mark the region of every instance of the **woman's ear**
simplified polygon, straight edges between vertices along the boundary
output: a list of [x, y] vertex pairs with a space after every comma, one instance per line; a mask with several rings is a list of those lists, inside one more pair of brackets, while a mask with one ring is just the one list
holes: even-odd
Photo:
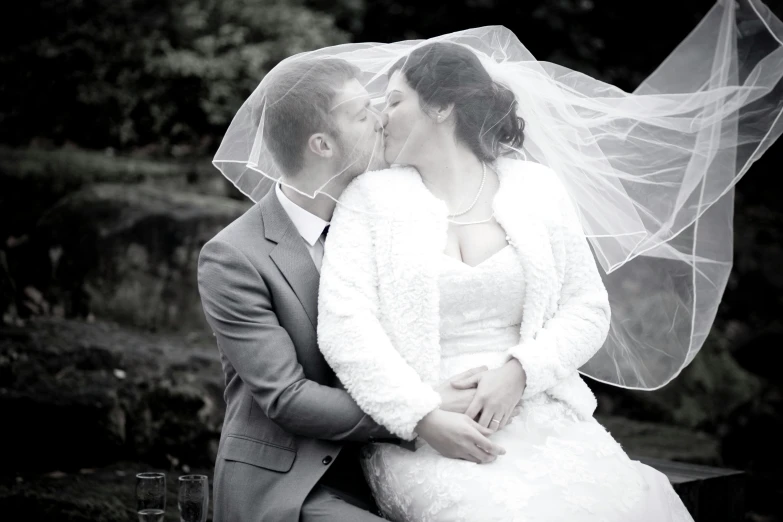
[[312, 134], [308, 141], [308, 146], [309, 150], [318, 156], [325, 159], [331, 158], [334, 153], [334, 148], [330, 141], [329, 137], [325, 134], [322, 133]]
[[434, 114], [435, 120], [439, 123], [446, 121], [452, 113], [454, 108], [454, 102], [447, 105], [442, 107], [441, 107], [436, 110]]

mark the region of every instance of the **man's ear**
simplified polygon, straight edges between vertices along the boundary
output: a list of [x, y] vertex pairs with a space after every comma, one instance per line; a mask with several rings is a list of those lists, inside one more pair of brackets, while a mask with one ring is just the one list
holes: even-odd
[[308, 143], [309, 150], [318, 156], [327, 159], [332, 157], [334, 153], [334, 148], [329, 137], [323, 133], [317, 133], [310, 136]]

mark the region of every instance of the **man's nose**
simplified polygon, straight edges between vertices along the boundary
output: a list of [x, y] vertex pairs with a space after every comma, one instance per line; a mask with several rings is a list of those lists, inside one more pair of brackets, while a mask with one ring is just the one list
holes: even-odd
[[380, 132], [384, 129], [388, 122], [388, 116], [385, 112], [376, 113], [376, 118], [375, 131]]

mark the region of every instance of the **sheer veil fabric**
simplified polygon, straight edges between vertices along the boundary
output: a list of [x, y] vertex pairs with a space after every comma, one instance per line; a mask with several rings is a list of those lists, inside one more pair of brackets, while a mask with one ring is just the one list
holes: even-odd
[[[293, 63], [312, 64], [334, 59], [348, 61], [375, 108], [382, 110], [390, 74], [417, 49], [437, 41], [461, 46], [473, 52], [496, 83], [512, 93], [515, 105], [499, 95], [497, 101], [508, 105], [477, 116], [486, 132], [498, 134], [502, 154], [548, 165], [568, 192], [602, 273], [612, 307], [612, 326], [605, 344], [579, 372], [602, 382], [633, 389], [656, 389], [670, 382], [697, 354], [710, 330], [732, 266], [733, 187], [783, 131], [783, 23], [759, 0], [721, 1], [715, 4], [693, 31], [633, 93], [559, 65], [536, 60], [512, 32], [501, 26], [476, 28], [429, 39], [388, 44], [362, 43], [340, 45], [290, 57], [267, 75], [235, 116], [214, 158], [214, 165], [247, 196], [256, 202], [278, 181], [309, 197], [328, 192], [329, 183], [305, 187], [287, 174], [276, 150], [280, 142], [271, 138], [280, 128], [274, 112], [278, 99], [271, 95], [277, 70]], [[496, 126], [511, 109], [524, 121], [524, 143], [506, 143]], [[333, 177], [371, 162], [366, 155], [348, 153]], [[299, 81], [311, 81], [311, 75], [304, 74]]]

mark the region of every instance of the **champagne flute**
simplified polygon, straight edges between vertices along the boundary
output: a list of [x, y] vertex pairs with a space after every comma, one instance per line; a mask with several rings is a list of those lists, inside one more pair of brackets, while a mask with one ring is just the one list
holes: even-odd
[[165, 474], [161, 473], [145, 472], [136, 475], [136, 489], [137, 511], [139, 522], [163, 522], [164, 518], [166, 502], [166, 479]]
[[178, 507], [180, 514], [180, 522], [206, 522], [209, 498], [208, 478], [204, 475], [185, 475], [179, 477]]

